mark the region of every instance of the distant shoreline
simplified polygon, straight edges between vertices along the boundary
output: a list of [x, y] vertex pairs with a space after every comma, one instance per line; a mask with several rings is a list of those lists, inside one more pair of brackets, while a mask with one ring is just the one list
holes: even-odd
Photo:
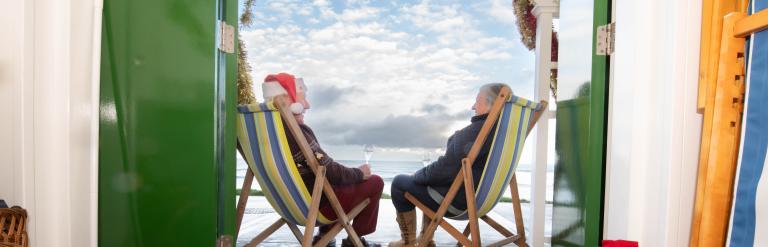
[[[251, 196], [264, 196], [264, 193], [260, 190], [252, 189], [249, 194]], [[507, 203], [511, 203], [512, 201], [513, 200], [509, 197], [502, 197], [500, 201], [501, 202]], [[390, 195], [386, 193], [382, 193], [381, 199], [391, 199]], [[520, 199], [521, 204], [522, 203], [530, 203], [530, 201], [526, 199]], [[240, 195], [242, 190], [240, 189], [236, 189], [236, 195]], [[550, 201], [546, 201], [545, 203], [547, 204], [551, 204], [554, 202]]]

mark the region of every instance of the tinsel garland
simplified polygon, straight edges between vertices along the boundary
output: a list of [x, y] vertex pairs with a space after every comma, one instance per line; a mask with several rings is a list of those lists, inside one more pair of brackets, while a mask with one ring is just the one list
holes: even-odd
[[[557, 80], [558, 70], [555, 66], [555, 68], [551, 68], [550, 73], [550, 84], [551, 94], [556, 101], [557, 97]], [[557, 62], [558, 60], [558, 50], [559, 42], [557, 37], [557, 33], [553, 31], [552, 35], [551, 46], [552, 46], [551, 53], [551, 61], [553, 62]]]
[[[247, 61], [247, 51], [245, 50], [245, 46], [242, 39], [238, 33], [238, 49], [237, 56], [238, 72], [237, 85], [238, 95], [237, 100], [238, 104], [248, 104], [257, 102], [253, 91], [253, 81], [250, 74], [251, 68]], [[249, 27], [252, 23], [252, 7], [256, 1], [253, 0], [246, 0], [244, 3], [244, 10], [240, 18], [240, 23], [241, 27]]]
[[518, 29], [521, 35], [521, 40], [524, 46], [530, 50], [532, 50], [535, 48], [536, 24], [536, 17], [533, 15], [532, 10], [534, 6], [527, 0], [514, 0], [513, 2], [515, 17], [516, 15]]
[[241, 38], [240, 38], [238, 34], [238, 56], [237, 58], [238, 70], [237, 87], [238, 91], [237, 104], [246, 104], [255, 103], [255, 98], [253, 90], [253, 82], [252, 78], [250, 74], [251, 68], [247, 61], [247, 52]]
[[[531, 50], [535, 49], [537, 18], [532, 12], [534, 5], [528, 0], [514, 0], [513, 2], [514, 12], [516, 16], [516, 21], [521, 37], [521, 41], [525, 47]], [[552, 42], [551, 61], [557, 62], [557, 50], [558, 44], [557, 33], [553, 31]]]

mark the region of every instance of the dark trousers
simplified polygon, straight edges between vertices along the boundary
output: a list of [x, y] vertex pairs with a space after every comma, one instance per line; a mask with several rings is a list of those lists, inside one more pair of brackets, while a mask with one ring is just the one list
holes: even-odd
[[[428, 186], [420, 184], [414, 183], [414, 177], [411, 175], [399, 174], [394, 179], [391, 188], [391, 194], [392, 200], [397, 212], [405, 212], [413, 210], [416, 206], [405, 198], [405, 193], [407, 192], [414, 196], [419, 201], [433, 211], [437, 211], [442, 201], [436, 202], [430, 195], [428, 191]], [[464, 197], [465, 195], [461, 189], [460, 189], [456, 196], [451, 204], [451, 207], [458, 211], [466, 210], [466, 203], [458, 197]], [[446, 216], [454, 216], [450, 211], [446, 212]]]
[[405, 198], [405, 192], [408, 192], [421, 202], [426, 206], [435, 211], [438, 209], [439, 205], [429, 196], [427, 187], [426, 185], [416, 184], [412, 175], [400, 174], [394, 178], [391, 188], [391, 194], [392, 200], [397, 212], [405, 212], [413, 210], [416, 206]]
[[[383, 189], [384, 183], [381, 177], [377, 175], [373, 175], [361, 183], [351, 185], [337, 186], [332, 187], [341, 205], [345, 212], [350, 212], [353, 208], [366, 199], [370, 199], [369, 204], [353, 219], [352, 226], [355, 231], [359, 236], [363, 236], [372, 233], [376, 230], [377, 220], [378, 216], [379, 202]], [[337, 217], [330, 204], [326, 202], [320, 208], [320, 212], [330, 220], [335, 220]], [[320, 233], [324, 233], [329, 231], [332, 225], [320, 226]]]

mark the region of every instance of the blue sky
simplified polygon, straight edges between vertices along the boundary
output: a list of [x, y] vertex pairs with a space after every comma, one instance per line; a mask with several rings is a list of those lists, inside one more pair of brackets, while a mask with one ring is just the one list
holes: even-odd
[[506, 82], [517, 95], [532, 99], [534, 55], [520, 43], [511, 1], [360, 1], [258, 1], [254, 9], [254, 24], [240, 32], [247, 47], [257, 99], [262, 100], [260, 84], [269, 73], [289, 72], [303, 78], [309, 88], [308, 96], [312, 105], [305, 118], [306, 123], [314, 129], [323, 147], [336, 159], [362, 159], [362, 144], [372, 144], [377, 146], [373, 160], [420, 160], [425, 152], [440, 153], [449, 135], [467, 125], [472, 114], [471, 108], [479, 87], [483, 84], [493, 82]]

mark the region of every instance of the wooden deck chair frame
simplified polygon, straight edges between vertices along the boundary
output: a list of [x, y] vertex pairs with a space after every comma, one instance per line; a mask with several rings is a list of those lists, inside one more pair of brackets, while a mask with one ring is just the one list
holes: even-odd
[[[496, 122], [505, 103], [511, 96], [511, 91], [508, 87], [504, 86], [493, 104], [488, 116], [468, 154], [462, 161], [461, 175], [456, 177], [436, 212], [426, 206], [412, 195], [406, 192], [405, 197], [431, 219], [430, 223], [423, 235], [419, 237], [417, 246], [426, 246], [433, 237], [438, 225], [444, 229], [458, 241], [458, 245], [471, 246], [477, 247], [481, 245], [475, 196], [475, 190], [473, 182], [472, 166], [491, 130]], [[502, 240], [491, 244], [488, 246], [502, 246], [513, 242], [520, 246], [527, 246], [516, 178], [513, 174], [509, 184], [512, 195], [513, 207], [517, 234], [514, 234], [492, 219], [487, 215], [479, 217], [506, 238]], [[443, 218], [461, 186], [465, 188], [467, 205], [468, 223], [463, 232], [460, 232]], [[547, 102], [542, 100], [540, 103], [541, 109], [534, 112], [532, 122], [526, 133], [526, 137], [547, 107]], [[467, 237], [471, 234], [471, 240]]]
[[[282, 119], [286, 124], [290, 133], [294, 138], [298, 144], [301, 151], [315, 175], [314, 189], [311, 193], [311, 202], [304, 233], [302, 234], [297, 226], [282, 217], [250, 241], [246, 246], [256, 246], [272, 234], [284, 224], [286, 223], [296, 238], [304, 247], [312, 246], [313, 234], [319, 211], [319, 207], [321, 196], [323, 193], [337, 215], [337, 217], [330, 231], [323, 236], [314, 246], [326, 246], [343, 228], [356, 246], [361, 247], [363, 246], [359, 237], [351, 225], [351, 220], [359, 214], [370, 202], [368, 199], [355, 206], [349, 213], [345, 213], [325, 175], [325, 167], [320, 165], [309, 145], [298, 124], [290, 111], [288, 100], [286, 95], [279, 95], [274, 98], [278, 110]], [[239, 231], [253, 180], [255, 176], [249, 165], [247, 170], [237, 205], [237, 217], [236, 228], [239, 234]], [[243, 151], [238, 142], [238, 150], [243, 155]]]

